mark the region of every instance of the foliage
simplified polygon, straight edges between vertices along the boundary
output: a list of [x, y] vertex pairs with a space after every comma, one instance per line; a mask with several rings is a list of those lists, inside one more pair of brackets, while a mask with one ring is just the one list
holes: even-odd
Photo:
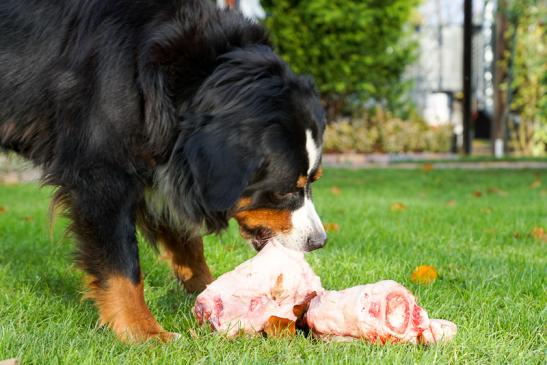
[[447, 152], [451, 149], [452, 126], [430, 126], [417, 117], [405, 121], [391, 116], [384, 117], [378, 115], [368, 116], [355, 120], [343, 119], [327, 126], [324, 145], [325, 151], [330, 152], [351, 152], [368, 153], [377, 152], [388, 153], [411, 152]]
[[517, 116], [511, 119], [509, 125], [511, 133], [511, 147], [518, 153], [528, 155], [540, 156], [547, 155], [547, 32], [545, 20], [547, 16], [547, 5], [531, 0], [512, 1], [508, 8], [511, 25], [506, 35], [513, 49], [505, 55], [504, 63], [509, 69], [510, 80], [507, 80], [505, 86], [511, 94], [511, 112]]
[[406, 67], [413, 61], [415, 45], [409, 36], [408, 22], [419, 0], [263, 0], [262, 3], [269, 15], [264, 22], [270, 31], [275, 47], [296, 72], [310, 74], [315, 78], [330, 119], [339, 114], [342, 109], [350, 109], [372, 99], [385, 105], [390, 109], [398, 107], [408, 85], [402, 81], [402, 75]]

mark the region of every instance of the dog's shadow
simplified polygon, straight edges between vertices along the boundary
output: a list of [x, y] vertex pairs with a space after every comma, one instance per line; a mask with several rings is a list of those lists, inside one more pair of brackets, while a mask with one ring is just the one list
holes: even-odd
[[25, 291], [46, 300], [52, 298], [64, 301], [68, 304], [73, 303], [78, 305], [81, 288], [81, 278], [71, 262], [72, 256], [70, 245], [62, 243], [65, 247], [58, 247], [61, 243], [43, 242], [31, 242], [23, 239], [23, 242], [11, 244], [8, 242], [3, 244], [0, 250], [0, 267], [6, 277], [13, 281], [9, 283], [15, 291]]
[[[17, 296], [17, 292], [31, 294], [39, 302], [45, 303], [59, 301], [65, 306], [76, 308], [88, 308], [92, 307], [83, 304], [83, 294], [85, 290], [83, 283], [83, 272], [73, 264], [74, 250], [74, 241], [69, 238], [62, 238], [58, 241], [41, 240], [33, 241], [19, 235], [20, 242], [4, 242], [0, 247], [0, 271], [8, 279], [7, 288]], [[193, 304], [197, 295], [185, 291], [166, 267], [162, 272], [155, 272], [150, 279], [151, 287], [161, 288], [157, 295], [152, 294], [154, 307], [158, 310], [167, 313], [189, 311]], [[161, 265], [165, 265], [162, 261]]]

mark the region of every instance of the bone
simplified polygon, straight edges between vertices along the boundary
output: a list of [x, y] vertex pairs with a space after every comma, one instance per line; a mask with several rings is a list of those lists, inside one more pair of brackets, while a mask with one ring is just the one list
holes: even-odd
[[231, 337], [242, 333], [254, 335], [265, 333], [271, 336], [295, 334], [295, 327], [310, 330], [315, 337], [329, 341], [346, 341], [361, 340], [373, 343], [387, 343], [432, 344], [451, 340], [456, 334], [458, 328], [452, 322], [436, 319], [429, 319], [427, 312], [417, 304], [414, 296], [404, 287], [394, 281], [387, 280], [337, 291], [327, 291], [322, 288], [320, 279], [305, 260], [303, 253], [288, 249], [274, 241], [267, 245], [254, 257], [214, 281], [197, 298], [194, 309], [195, 316], [200, 324], [208, 324], [214, 330]]

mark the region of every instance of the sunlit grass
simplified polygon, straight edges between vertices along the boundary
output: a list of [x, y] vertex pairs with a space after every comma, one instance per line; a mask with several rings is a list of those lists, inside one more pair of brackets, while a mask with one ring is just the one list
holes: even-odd
[[[145, 243], [141, 245], [142, 265], [146, 275], [146, 297], [152, 310], [166, 329], [182, 333], [182, 339], [170, 345], [149, 344], [128, 346], [119, 343], [111, 333], [96, 326], [97, 315], [91, 304], [80, 300], [82, 274], [73, 268], [70, 260], [72, 244], [63, 234], [64, 221], [59, 221], [51, 241], [47, 216], [49, 189], [39, 189], [37, 185], [0, 186], [0, 204], [5, 210], [0, 216], [0, 359], [18, 357], [25, 363], [107, 364], [196, 363], [402, 363], [475, 363], [543, 363], [545, 354], [547, 243], [530, 235], [534, 227], [547, 227], [547, 173], [538, 171], [420, 171], [380, 170], [354, 171], [329, 169], [314, 187], [316, 205], [325, 223], [338, 223], [339, 231], [331, 232], [327, 247], [306, 256], [327, 288], [338, 289], [384, 279], [395, 279], [413, 291], [432, 317], [453, 320], [459, 327], [459, 334], [452, 343], [426, 348], [401, 345], [380, 347], [362, 343], [341, 344], [325, 343], [301, 336], [291, 339], [242, 338], [230, 341], [203, 329], [196, 329], [198, 337], [191, 336], [189, 329], [198, 327], [190, 312], [195, 296], [186, 294], [173, 280], [168, 269]], [[230, 230], [219, 237], [207, 237], [206, 244], [208, 261], [216, 276], [231, 269], [254, 253], [238, 236], [237, 228], [233, 223]], [[415, 267], [422, 264], [433, 265], [441, 277], [428, 287], [412, 283], [410, 277]], [[404, 205], [404, 209], [390, 209], [396, 202]], [[531, 184], [539, 179], [544, 185]]]

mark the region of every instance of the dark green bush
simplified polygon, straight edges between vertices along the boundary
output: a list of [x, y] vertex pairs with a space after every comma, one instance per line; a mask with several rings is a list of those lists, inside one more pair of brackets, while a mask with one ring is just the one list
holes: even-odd
[[363, 102], [373, 100], [393, 110], [401, 106], [401, 98], [406, 95], [405, 91], [408, 85], [401, 79], [406, 68], [414, 59], [415, 44], [411, 40], [408, 23], [418, 2], [417, 0], [261, 0], [268, 14], [265, 23], [271, 34], [274, 45], [278, 51], [297, 73], [311, 74], [315, 78], [330, 120], [339, 115], [342, 110], [362, 107]]

